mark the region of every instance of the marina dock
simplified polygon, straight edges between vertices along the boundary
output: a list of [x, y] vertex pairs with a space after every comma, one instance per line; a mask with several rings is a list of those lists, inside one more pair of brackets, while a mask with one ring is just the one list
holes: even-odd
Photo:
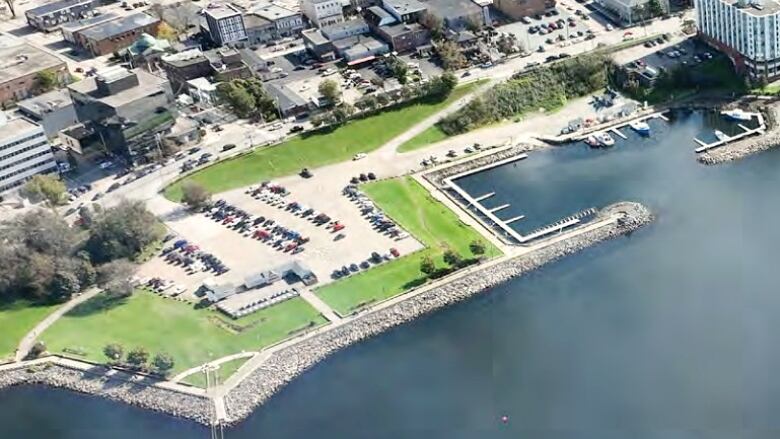
[[617, 127], [614, 127], [609, 130], [611, 131], [617, 135], [624, 139], [628, 139], [628, 137], [620, 131]]
[[504, 221], [507, 224], [509, 224], [516, 221], [521, 220], [525, 218], [525, 215], [519, 215]]
[[488, 209], [491, 213], [495, 213], [496, 212], [507, 208], [511, 205], [507, 203], [493, 208]]
[[495, 192], [490, 192], [475, 198], [476, 203], [477, 202], [480, 202], [495, 195]]
[[733, 136], [724, 136], [725, 138], [717, 140], [711, 143], [707, 143], [697, 138], [692, 139], [701, 146], [695, 149], [695, 153], [701, 153], [721, 146], [731, 142], [737, 141], [752, 135], [764, 132], [766, 128], [765, 122], [761, 113], [752, 113], [752, 115], [758, 118], [759, 125], [757, 128], [751, 129], [742, 124], [738, 124], [738, 127], [744, 131]]

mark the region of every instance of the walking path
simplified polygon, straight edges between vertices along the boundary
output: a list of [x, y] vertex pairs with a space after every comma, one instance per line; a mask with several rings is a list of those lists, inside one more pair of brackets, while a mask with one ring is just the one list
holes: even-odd
[[14, 361], [18, 362], [24, 359], [35, 344], [37, 337], [41, 334], [65, 314], [80, 304], [90, 299], [103, 290], [93, 288], [73, 298], [69, 301], [61, 306], [55, 311], [49, 315], [35, 326], [32, 330], [28, 332], [20, 342], [15, 354]]
[[300, 297], [306, 301], [326, 317], [329, 321], [334, 322], [341, 320], [341, 318], [323, 301], [309, 290], [304, 290], [300, 293]]
[[224, 363], [239, 359], [252, 357], [258, 354], [256, 351], [246, 351], [223, 357], [205, 364], [200, 365], [181, 372], [168, 380], [177, 383], [187, 377], [196, 373], [202, 373], [203, 367], [214, 366], [218, 366]]

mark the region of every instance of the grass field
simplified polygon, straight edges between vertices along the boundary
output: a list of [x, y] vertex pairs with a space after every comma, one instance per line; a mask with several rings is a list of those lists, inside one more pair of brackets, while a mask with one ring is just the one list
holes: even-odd
[[[300, 329], [325, 323], [325, 319], [302, 299], [296, 298], [260, 311], [238, 320], [233, 320], [215, 311], [194, 308], [184, 303], [160, 297], [144, 291], [140, 291], [122, 302], [107, 302], [103, 296], [99, 296], [77, 307], [54, 324], [41, 337], [50, 352], [67, 354], [73, 357], [102, 362], [107, 360], [102, 352], [104, 346], [110, 343], [119, 343], [128, 351], [136, 347], [145, 347], [152, 355], [163, 350], [173, 356], [175, 363], [174, 373], [241, 351], [257, 350], [286, 338]], [[233, 325], [244, 327], [240, 332]]]
[[335, 129], [326, 129], [301, 135], [275, 146], [258, 149], [250, 153], [216, 164], [176, 182], [165, 189], [165, 196], [172, 201], [180, 201], [182, 184], [187, 181], [195, 181], [214, 193], [220, 192], [299, 172], [303, 168], [315, 168], [347, 160], [357, 153], [373, 151], [418, 123], [448, 106], [460, 98], [474, 90], [480, 83], [476, 82], [456, 88], [446, 100], [434, 102], [422, 101], [385, 110], [376, 115], [352, 121]]
[[[327, 285], [317, 290], [317, 294], [340, 314], [345, 315], [366, 304], [392, 297], [412, 287], [425, 282], [425, 277], [420, 271], [420, 262], [424, 256], [430, 256], [435, 260], [437, 267], [444, 267], [442, 255], [449, 247], [465, 258], [473, 257], [468, 246], [472, 241], [481, 237], [475, 230], [460, 221], [454, 212], [436, 200], [418, 183], [409, 176], [397, 179], [388, 180], [367, 184], [363, 189], [385, 213], [424, 244], [425, 249], [371, 269], [362, 273]], [[486, 246], [485, 256], [490, 257], [499, 256], [500, 250], [483, 239]]]
[[399, 152], [407, 152], [419, 149], [446, 139], [450, 136], [443, 132], [436, 124], [427, 129], [401, 145], [398, 149]]
[[[249, 358], [240, 358], [223, 363], [219, 365], [219, 368], [216, 372], [219, 383], [223, 383], [240, 368], [243, 364], [249, 360]], [[183, 379], [182, 382], [201, 388], [206, 388], [206, 381], [204, 373], [195, 373]]]
[[23, 336], [31, 330], [39, 322], [56, 309], [58, 305], [35, 305], [28, 301], [24, 300], [18, 300], [11, 302], [0, 302], [0, 330], [2, 330], [2, 336], [0, 336], [0, 360], [11, 358]]

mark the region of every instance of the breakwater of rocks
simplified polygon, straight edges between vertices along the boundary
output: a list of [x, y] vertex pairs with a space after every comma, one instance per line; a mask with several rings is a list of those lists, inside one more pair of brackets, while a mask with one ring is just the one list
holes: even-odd
[[526, 153], [539, 149], [544, 148], [544, 145], [523, 143], [504, 149], [500, 151], [479, 157], [460, 163], [429, 172], [424, 174], [424, 177], [433, 184], [439, 187], [443, 186], [443, 180], [452, 176], [466, 172]]
[[95, 366], [91, 369], [84, 370], [50, 362], [45, 362], [32, 365], [24, 365], [0, 372], [0, 389], [18, 385], [44, 385], [93, 395], [190, 420], [206, 425], [210, 424], [214, 416], [214, 405], [208, 398], [153, 386], [154, 381], [149, 378], [109, 370], [105, 367]]
[[764, 133], [748, 137], [744, 139], [726, 144], [699, 154], [696, 160], [706, 165], [714, 165], [721, 164], [742, 159], [748, 156], [772, 149], [780, 146], [780, 127], [778, 127], [778, 111], [777, 104], [771, 104], [759, 109], [763, 114], [767, 129]]
[[[272, 353], [266, 361], [226, 395], [225, 400], [229, 422], [234, 423], [243, 419], [277, 392], [294, 378], [331, 354], [350, 345], [443, 307], [453, 304], [552, 262], [603, 241], [627, 234], [651, 222], [654, 216], [646, 207], [637, 203], [622, 202], [612, 205], [599, 211], [596, 221], [617, 216], [618, 220], [553, 243], [534, 251], [482, 267], [473, 268], [470, 273], [437, 287], [412, 296], [407, 299], [382, 309], [360, 315], [347, 323]], [[577, 228], [568, 233], [576, 233]]]

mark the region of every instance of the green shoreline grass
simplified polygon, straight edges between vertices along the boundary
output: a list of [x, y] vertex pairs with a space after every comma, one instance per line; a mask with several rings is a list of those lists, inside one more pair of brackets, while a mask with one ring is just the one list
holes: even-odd
[[2, 336], [0, 336], [0, 360], [8, 359], [12, 358], [21, 339], [41, 321], [48, 315], [56, 309], [59, 305], [37, 305], [27, 300], [20, 299], [12, 302], [0, 302], [0, 328], [2, 328]]
[[461, 221], [454, 212], [432, 197], [425, 188], [409, 176], [395, 179], [376, 182], [365, 185], [363, 189], [385, 213], [402, 227], [424, 244], [425, 248], [417, 252], [377, 266], [359, 274], [326, 285], [316, 291], [318, 296], [341, 315], [347, 315], [359, 307], [395, 296], [415, 286], [424, 284], [426, 280], [420, 270], [420, 261], [428, 255], [433, 258], [437, 267], [445, 267], [442, 256], [447, 249], [452, 249], [465, 258], [472, 257], [469, 245], [475, 239], [483, 240], [486, 248], [485, 256], [489, 258], [499, 256], [501, 251], [485, 239], [475, 230]]
[[221, 192], [296, 173], [305, 168], [311, 169], [348, 160], [357, 153], [365, 153], [373, 151], [423, 120], [440, 111], [474, 90], [481, 83], [475, 82], [455, 88], [447, 98], [441, 101], [419, 100], [387, 109], [375, 115], [351, 121], [339, 127], [323, 129], [297, 136], [275, 146], [260, 148], [248, 153], [216, 164], [176, 181], [165, 189], [164, 194], [168, 200], [181, 201], [183, 183], [189, 181], [197, 182], [213, 193]]
[[[119, 301], [108, 301], [101, 295], [75, 308], [52, 325], [41, 337], [50, 352], [97, 362], [106, 362], [102, 349], [109, 343], [120, 343], [126, 352], [137, 347], [143, 347], [153, 355], [159, 352], [168, 352], [175, 360], [173, 374], [242, 351], [257, 350], [289, 337], [296, 331], [325, 324], [326, 320], [312, 307], [302, 299], [295, 298], [262, 310], [241, 319], [233, 320], [215, 311], [207, 309], [196, 309], [190, 305], [170, 299], [160, 297], [145, 291], [139, 291], [129, 298]], [[231, 330], [226, 323], [246, 327], [241, 333]]]
[[[218, 383], [223, 383], [238, 370], [241, 366], [247, 362], [250, 358], [239, 358], [220, 364], [217, 373]], [[200, 388], [206, 388], [206, 382], [205, 375], [200, 372], [188, 376], [183, 379], [182, 382]]]

